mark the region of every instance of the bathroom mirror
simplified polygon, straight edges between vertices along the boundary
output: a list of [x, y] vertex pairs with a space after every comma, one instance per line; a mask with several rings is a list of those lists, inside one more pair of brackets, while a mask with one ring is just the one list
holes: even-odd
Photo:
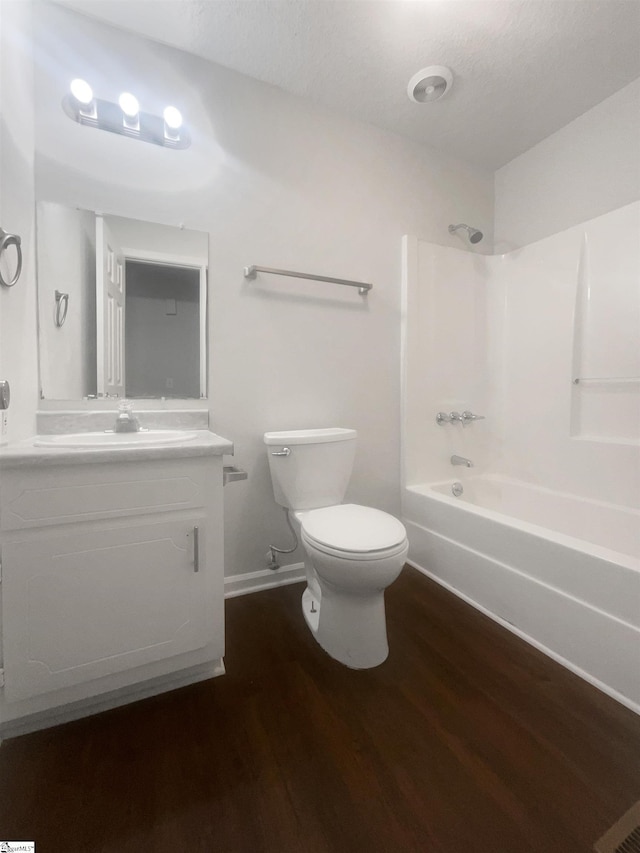
[[69, 400], [124, 397], [133, 398], [206, 398], [206, 344], [208, 237], [205, 233], [73, 208], [49, 201], [37, 202], [37, 261], [40, 375], [40, 397], [45, 400]]

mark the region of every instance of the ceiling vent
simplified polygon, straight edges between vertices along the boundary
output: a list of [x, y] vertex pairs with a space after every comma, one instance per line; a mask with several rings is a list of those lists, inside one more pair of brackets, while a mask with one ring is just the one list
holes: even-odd
[[409, 82], [407, 90], [409, 99], [417, 103], [426, 103], [438, 100], [451, 90], [453, 79], [452, 72], [445, 66], [431, 66], [417, 72]]

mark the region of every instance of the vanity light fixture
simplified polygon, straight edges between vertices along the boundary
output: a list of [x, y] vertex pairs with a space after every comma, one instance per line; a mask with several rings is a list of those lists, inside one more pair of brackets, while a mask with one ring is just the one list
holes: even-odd
[[182, 126], [182, 116], [179, 110], [172, 106], [167, 106], [163, 112], [165, 138], [172, 140], [179, 138], [180, 133], [180, 129]]
[[139, 131], [140, 127], [139, 104], [135, 96], [127, 92], [125, 92], [120, 95], [118, 102], [123, 114], [123, 122], [124, 126], [130, 129]]
[[90, 85], [78, 77], [71, 82], [70, 91], [62, 100], [62, 108], [70, 118], [80, 124], [93, 127], [170, 148], [181, 149], [189, 147], [191, 143], [190, 135], [183, 125], [182, 114], [174, 107], [170, 106], [165, 109], [162, 117], [141, 111], [137, 98], [129, 92], [122, 93], [117, 103], [95, 98]]
[[77, 78], [71, 81], [70, 87], [71, 97], [74, 102], [79, 113], [88, 118], [96, 119], [96, 104], [91, 87], [87, 82], [79, 78]]

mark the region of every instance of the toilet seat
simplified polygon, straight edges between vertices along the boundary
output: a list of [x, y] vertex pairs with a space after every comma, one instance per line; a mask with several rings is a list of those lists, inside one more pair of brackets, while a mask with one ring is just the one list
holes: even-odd
[[365, 552], [347, 551], [320, 544], [308, 538], [303, 531], [302, 538], [305, 545], [314, 550], [330, 556], [340, 557], [343, 561], [350, 561], [362, 563], [368, 561], [381, 560], [392, 557], [403, 552], [407, 546], [407, 539], [404, 540], [393, 548]]
[[369, 507], [351, 504], [343, 504], [297, 513], [301, 523], [303, 540], [310, 546], [326, 554], [337, 556], [344, 559], [363, 560], [382, 559], [401, 552], [406, 546], [406, 530], [400, 521], [386, 512]]

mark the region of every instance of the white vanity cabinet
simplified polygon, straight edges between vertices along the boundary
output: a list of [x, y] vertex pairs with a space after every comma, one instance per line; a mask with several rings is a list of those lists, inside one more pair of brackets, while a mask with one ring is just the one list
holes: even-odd
[[0, 690], [0, 721], [4, 723], [71, 704], [74, 708], [107, 693], [113, 701], [100, 704], [101, 708], [223, 672], [224, 620], [222, 454], [172, 458], [156, 453], [152, 459], [28, 465], [0, 468], [0, 543], [2, 566], [2, 665], [5, 683]]

